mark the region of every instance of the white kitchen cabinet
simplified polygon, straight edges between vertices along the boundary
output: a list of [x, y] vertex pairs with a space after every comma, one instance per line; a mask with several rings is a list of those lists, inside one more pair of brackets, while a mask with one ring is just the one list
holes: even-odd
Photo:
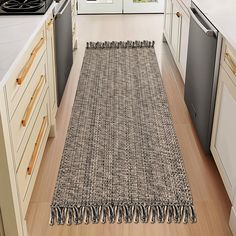
[[214, 116], [212, 136], [211, 143], [211, 151], [215, 161], [224, 183], [226, 189], [230, 199], [232, 203], [231, 213], [230, 214], [229, 225], [233, 234], [236, 235], [236, 51], [224, 38], [222, 48], [221, 57], [217, 95]]
[[5, 83], [0, 86], [0, 184], [4, 190], [0, 195], [0, 203], [4, 227], [4, 231], [0, 221], [0, 236], [3, 236], [3, 232], [7, 235], [27, 236], [27, 231], [25, 218], [30, 200], [35, 184], [38, 172], [50, 130], [51, 137], [55, 135], [55, 120], [57, 108], [56, 78], [55, 69], [54, 41], [53, 22], [52, 13], [47, 13], [47, 15], [37, 28], [28, 39], [27, 47], [23, 48], [19, 56], [19, 60], [7, 74]]
[[[230, 199], [233, 203], [233, 199], [236, 187], [236, 121], [236, 61], [233, 60], [234, 56], [233, 54], [229, 55], [226, 51], [227, 45], [225, 41], [224, 42], [222, 52], [221, 66], [220, 67], [217, 95], [214, 117], [213, 130], [212, 134], [211, 147], [211, 151], [215, 160]], [[227, 71], [231, 71], [230, 75]]]
[[44, 97], [35, 121], [34, 127], [33, 127], [24, 152], [22, 158], [22, 160], [16, 173], [16, 175], [19, 187], [19, 193], [22, 207], [23, 215], [25, 217], [30, 200], [35, 183], [37, 175], [41, 162], [48, 137], [51, 123], [50, 122], [50, 114], [49, 101], [48, 90]]
[[10, 115], [11, 110], [8, 107], [6, 112], [9, 120], [9, 124], [6, 124], [9, 128], [11, 147], [13, 154], [15, 166], [13, 170], [16, 177], [20, 206], [21, 204], [22, 217], [25, 217], [35, 182], [39, 168], [51, 124], [51, 109], [49, 109], [49, 98], [48, 94], [49, 86], [49, 81], [53, 80], [53, 77], [49, 77], [48, 70], [48, 66], [46, 52], [46, 38], [45, 25], [43, 25], [39, 31], [40, 33], [33, 39], [32, 48], [22, 57], [27, 59], [24, 63], [20, 64], [19, 70], [15, 70], [10, 77], [5, 87], [5, 95], [6, 99], [5, 103], [12, 105], [7, 94], [14, 87], [15, 95], [19, 97], [19, 99], [11, 118]]
[[166, 39], [166, 40], [170, 41], [171, 33], [172, 17], [172, 11], [173, 13], [172, 6], [173, 8], [172, 0], [166, 0], [165, 5], [165, 19], [164, 28], [164, 32]]
[[[35, 19], [39, 23], [35, 24], [37, 27], [28, 32], [28, 24], [26, 24], [25, 46], [16, 54], [14, 50], [10, 52], [15, 54], [16, 59], [12, 67], [7, 70], [4, 75], [4, 82], [0, 84], [0, 185], [4, 191], [1, 191], [0, 198], [0, 236], [14, 235], [15, 236], [27, 236], [27, 230], [25, 218], [30, 200], [33, 191], [48, 137], [55, 136], [55, 126], [56, 122], [55, 118], [57, 109], [57, 97], [55, 63], [54, 40], [54, 19], [51, 11], [42, 16], [42, 20]], [[71, 30], [73, 31], [73, 49], [77, 48], [77, 21], [76, 0], [72, 0], [72, 15], [73, 25]], [[1, 214], [3, 219], [1, 222]]]
[[183, 81], [185, 81], [187, 58], [188, 40], [189, 30], [190, 18], [188, 10], [186, 6], [184, 6], [182, 2], [178, 0], [167, 0], [166, 2], [164, 16], [165, 14], [164, 35], [166, 40], [169, 45], [172, 54], [178, 68], [182, 77]]
[[44, 27], [40, 27], [42, 28], [38, 31], [36, 35], [28, 47], [25, 51], [21, 58], [21, 63], [18, 63], [14, 69], [10, 76], [11, 78], [8, 79], [6, 83], [6, 93], [7, 99], [10, 119], [11, 119], [20, 100], [28, 85], [31, 81], [32, 76], [42, 56], [46, 49], [46, 39]]
[[78, 5], [78, 1], [76, 0], [72, 0], [71, 2], [72, 18], [72, 32], [73, 48], [74, 50], [77, 49], [78, 45], [78, 23], [77, 19]]
[[187, 60], [188, 42], [189, 31], [190, 21], [189, 15], [182, 9], [180, 14], [180, 29], [179, 46], [178, 59], [180, 72], [182, 76], [182, 78], [185, 82], [186, 70]]
[[172, 17], [172, 23], [171, 38], [171, 42], [170, 44], [172, 49], [173, 55], [178, 61], [179, 44], [180, 38], [180, 26], [181, 22], [180, 13], [180, 7], [177, 1], [175, 0], [173, 0], [173, 5], [172, 10], [173, 8]]
[[57, 91], [56, 78], [55, 61], [55, 57], [54, 38], [54, 19], [52, 14], [51, 13], [46, 21], [46, 35], [47, 41], [46, 45], [47, 49], [46, 53], [47, 53], [48, 76], [49, 80], [49, 92], [50, 100], [51, 120], [52, 126], [50, 131], [50, 135], [51, 137], [55, 137], [56, 127], [56, 122], [55, 118], [57, 110]]

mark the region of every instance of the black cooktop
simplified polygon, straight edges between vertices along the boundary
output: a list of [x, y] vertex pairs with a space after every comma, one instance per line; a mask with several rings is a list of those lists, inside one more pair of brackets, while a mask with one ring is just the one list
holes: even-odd
[[20, 15], [22, 14], [27, 15], [40, 14], [44, 14], [47, 10], [51, 4], [53, 0], [4, 0], [0, 2], [0, 14], [3, 15]]

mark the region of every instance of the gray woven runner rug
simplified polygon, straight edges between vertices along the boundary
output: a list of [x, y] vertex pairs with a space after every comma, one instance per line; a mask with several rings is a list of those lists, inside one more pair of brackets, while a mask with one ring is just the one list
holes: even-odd
[[193, 206], [193, 202], [176, 135], [168, 107], [167, 100], [154, 49], [154, 42], [144, 41], [108, 42], [87, 43], [86, 49], [70, 122], [51, 207], [50, 224], [71, 224], [108, 222], [112, 223], [116, 222], [135, 223], [176, 222], [196, 222], [196, 217]]

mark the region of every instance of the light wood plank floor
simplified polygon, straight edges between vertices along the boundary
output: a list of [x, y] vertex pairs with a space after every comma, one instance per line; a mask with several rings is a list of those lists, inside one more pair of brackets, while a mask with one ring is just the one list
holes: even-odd
[[[152, 236], [156, 235], [165, 236], [227, 236], [231, 234], [228, 224], [230, 208], [230, 203], [221, 179], [212, 158], [204, 155], [202, 151], [191, 123], [183, 98], [183, 83], [166, 44], [162, 43], [163, 15], [114, 15], [112, 16], [79, 16], [79, 47], [75, 55], [74, 63], [61, 105], [58, 111], [57, 118], [57, 136], [53, 139], [49, 139], [47, 145], [27, 215], [27, 223], [28, 231], [30, 236], [134, 236]], [[146, 39], [156, 41], [156, 51], [164, 83], [167, 93], [169, 105], [173, 118], [193, 196], [198, 218], [198, 222], [194, 224], [182, 225], [184, 224], [129, 224], [113, 225], [107, 224], [70, 226], [54, 226], [52, 227], [48, 225], [50, 205], [59, 166], [70, 115], [83, 57], [85, 44], [86, 41], [119, 40], [129, 40]]]

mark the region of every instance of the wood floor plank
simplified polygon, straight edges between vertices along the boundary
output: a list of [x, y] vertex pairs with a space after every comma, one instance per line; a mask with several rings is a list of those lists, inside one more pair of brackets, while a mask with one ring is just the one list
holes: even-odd
[[[49, 139], [47, 145], [26, 218], [29, 236], [152, 236], [156, 235], [165, 236], [230, 236], [231, 234], [228, 224], [230, 208], [230, 202], [215, 164], [212, 158], [204, 154], [199, 143], [184, 102], [183, 96], [184, 88], [182, 80], [172, 58], [167, 45], [162, 43], [163, 15], [112, 15], [98, 16], [79, 16], [79, 46], [75, 55], [75, 59], [62, 102], [57, 114], [57, 136], [53, 139]], [[184, 224], [120, 224], [108, 224], [69, 226], [48, 226], [49, 218], [50, 205], [62, 153], [73, 102], [83, 58], [85, 45], [86, 41], [131, 40], [142, 40], [144, 39], [156, 41], [155, 48], [159, 64], [167, 94], [169, 105], [172, 115], [184, 162], [192, 192], [199, 221], [195, 224], [182, 225]]]

